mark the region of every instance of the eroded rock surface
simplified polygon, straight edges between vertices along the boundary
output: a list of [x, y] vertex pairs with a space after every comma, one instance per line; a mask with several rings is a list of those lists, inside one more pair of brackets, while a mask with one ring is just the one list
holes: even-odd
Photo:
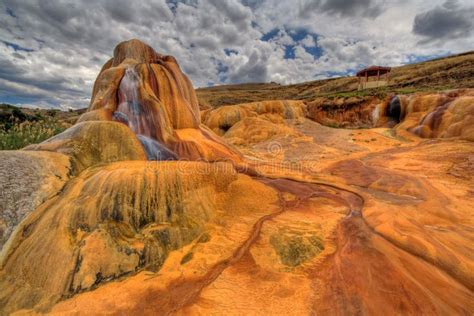
[[146, 156], [143, 147], [133, 132], [128, 128], [122, 124], [114, 122], [103, 121], [92, 121], [88, 122], [81, 122], [61, 133], [39, 144], [30, 145], [25, 148], [26, 151], [33, 150], [48, 151], [61, 153], [71, 157], [72, 165], [74, 174], [78, 174], [81, 171], [95, 165], [119, 161], [130, 160], [146, 160]]
[[174, 162], [159, 163], [130, 161], [111, 164], [104, 167], [91, 169], [70, 181], [62, 192], [42, 205], [21, 223], [16, 234], [11, 241], [12, 247], [6, 249], [1, 262], [1, 301], [5, 311], [12, 311], [18, 308], [30, 308], [37, 305], [47, 307], [59, 299], [96, 286], [103, 282], [144, 269], [156, 270], [161, 267], [169, 251], [180, 248], [200, 235], [204, 230], [205, 223], [216, 216], [219, 208], [224, 208], [219, 195], [225, 195], [230, 184], [238, 178], [231, 165], [217, 164]]
[[229, 160], [240, 164], [241, 158], [238, 152], [224, 142], [206, 132], [205, 128], [201, 126], [201, 122], [198, 102], [191, 82], [181, 71], [177, 61], [171, 56], [164, 56], [157, 53], [149, 46], [137, 40], [131, 40], [118, 44], [114, 51], [114, 57], [104, 65], [95, 83], [89, 110], [79, 121], [96, 120], [112, 120], [117, 121], [129, 127], [139, 138], [144, 145], [148, 157], [157, 160], [167, 160], [171, 157], [195, 160], [202, 159], [210, 161], [223, 160]]
[[307, 103], [308, 118], [326, 126], [348, 128], [365, 128], [372, 127], [384, 113], [379, 113], [378, 108], [387, 101], [374, 97], [352, 97], [342, 98], [329, 99], [325, 98], [317, 98], [308, 102]]
[[255, 117], [263, 118], [276, 123], [280, 122], [284, 119], [297, 119], [305, 116], [306, 106], [303, 102], [299, 101], [276, 100], [274, 101], [267, 101], [236, 105], [237, 106], [223, 106], [216, 109], [203, 111], [202, 118], [203, 123], [206, 125], [218, 135], [223, 135], [237, 123], [246, 118]]
[[0, 250], [21, 220], [42, 203], [59, 192], [71, 175], [70, 165], [70, 161], [68, 157], [59, 153], [43, 152], [13, 151], [0, 151], [0, 235]]
[[408, 95], [397, 95], [381, 99], [374, 97], [355, 97], [330, 99], [320, 98], [307, 102], [307, 117], [326, 126], [356, 128], [383, 127], [394, 127], [398, 131], [403, 132], [407, 131], [423, 138], [459, 138], [473, 141], [474, 93], [473, 89], [463, 89], [434, 93], [420, 93]]
[[405, 97], [399, 97], [400, 108], [400, 120], [402, 123], [396, 129], [405, 129], [423, 138], [459, 138], [474, 141], [474, 91], [470, 90], [461, 90], [445, 93], [426, 95], [417, 95]]

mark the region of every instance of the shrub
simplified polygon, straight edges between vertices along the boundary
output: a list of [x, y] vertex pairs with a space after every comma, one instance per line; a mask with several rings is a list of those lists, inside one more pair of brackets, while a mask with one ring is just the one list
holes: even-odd
[[7, 126], [6, 124], [0, 125], [0, 150], [13, 150], [22, 148], [30, 144], [39, 143], [65, 130], [66, 127], [54, 119], [46, 119], [44, 120], [20, 122], [18, 119], [15, 124]]

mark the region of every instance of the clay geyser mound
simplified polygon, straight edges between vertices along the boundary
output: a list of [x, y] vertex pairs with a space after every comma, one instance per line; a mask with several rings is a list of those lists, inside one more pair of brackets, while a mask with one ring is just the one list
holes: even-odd
[[114, 56], [103, 67], [95, 83], [88, 112], [80, 118], [79, 122], [99, 120], [104, 121], [116, 121], [126, 125], [135, 133], [142, 144], [149, 160], [201, 159], [209, 161], [223, 160], [240, 161], [240, 154], [214, 136], [201, 122], [198, 102], [191, 82], [182, 72], [175, 58], [171, 56], [164, 56], [157, 53], [149, 46], [138, 40], [134, 39], [118, 44], [114, 51]]

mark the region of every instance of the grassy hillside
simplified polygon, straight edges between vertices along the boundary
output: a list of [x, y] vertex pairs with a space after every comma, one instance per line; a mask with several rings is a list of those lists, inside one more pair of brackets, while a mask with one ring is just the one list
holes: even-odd
[[474, 51], [466, 53], [415, 64], [393, 68], [390, 77], [390, 85], [386, 87], [357, 91], [357, 85], [358, 81], [356, 77], [345, 77], [308, 82], [290, 85], [281, 85], [273, 83], [268, 83], [229, 85], [198, 89], [196, 90], [201, 106], [206, 107], [212, 107], [257, 101], [276, 99], [295, 99], [306, 100], [324, 96], [331, 98], [341, 96], [359, 96], [374, 95], [383, 96], [389, 93], [411, 93], [419, 91], [432, 91], [456, 88], [474, 87]]
[[29, 144], [41, 142], [63, 131], [74, 124], [80, 114], [86, 110], [68, 111], [37, 109], [22, 108], [7, 104], [0, 104], [0, 150], [10, 150], [22, 148]]

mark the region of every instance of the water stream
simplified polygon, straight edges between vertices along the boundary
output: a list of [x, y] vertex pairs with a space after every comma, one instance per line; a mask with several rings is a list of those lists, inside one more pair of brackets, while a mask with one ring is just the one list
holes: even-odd
[[153, 110], [148, 106], [141, 104], [139, 96], [139, 85], [140, 83], [138, 75], [133, 67], [128, 67], [120, 83], [118, 94], [119, 102], [117, 109], [113, 114], [113, 120], [126, 124], [137, 136], [141, 143], [147, 155], [148, 160], [177, 160], [177, 155], [157, 140], [157, 130]]

